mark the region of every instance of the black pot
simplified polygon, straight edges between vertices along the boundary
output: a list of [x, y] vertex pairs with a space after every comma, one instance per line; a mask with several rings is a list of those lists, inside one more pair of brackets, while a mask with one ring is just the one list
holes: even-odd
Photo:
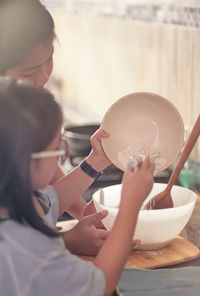
[[71, 126], [67, 126], [64, 128], [65, 132], [65, 136], [66, 135], [70, 145], [70, 156], [73, 157], [83, 157], [88, 155], [91, 150], [90, 138], [95, 131], [100, 127], [100, 124], [89, 124], [91, 125]]

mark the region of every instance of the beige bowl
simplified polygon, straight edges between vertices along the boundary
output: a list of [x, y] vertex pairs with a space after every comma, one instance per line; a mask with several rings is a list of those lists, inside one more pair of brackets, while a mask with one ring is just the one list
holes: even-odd
[[141, 155], [147, 155], [154, 161], [156, 172], [161, 171], [168, 167], [175, 161], [183, 145], [184, 139], [184, 124], [179, 112], [171, 102], [159, 95], [147, 92], [139, 92], [127, 95], [116, 101], [108, 110], [104, 116], [101, 125], [102, 128], [110, 134], [109, 138], [102, 139], [102, 143], [105, 153], [115, 166], [124, 171], [126, 168], [129, 158]]
[[[138, 249], [145, 250], [151, 250], [163, 247], [167, 245], [183, 230], [191, 215], [196, 201], [196, 194], [192, 191], [183, 187], [174, 185], [171, 192], [174, 204], [173, 208], [157, 210], [142, 210], [143, 206], [140, 210], [136, 227], [134, 237], [141, 240], [141, 245]], [[110, 186], [103, 189], [104, 195], [104, 200], [101, 200], [100, 195], [100, 191], [98, 191], [93, 194], [93, 199], [95, 207], [98, 212], [105, 209], [109, 212], [107, 217], [102, 220], [105, 227], [109, 230], [111, 229], [117, 215], [121, 196], [121, 184], [119, 185]], [[163, 190], [167, 184], [155, 183], [151, 192], [143, 204], [144, 206], [148, 200], [155, 195]]]

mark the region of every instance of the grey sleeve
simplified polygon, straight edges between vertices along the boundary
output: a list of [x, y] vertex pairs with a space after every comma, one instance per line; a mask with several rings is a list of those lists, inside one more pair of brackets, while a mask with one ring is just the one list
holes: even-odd
[[45, 188], [41, 191], [41, 192], [43, 203], [44, 201], [47, 207], [48, 207], [50, 212], [49, 214], [53, 220], [54, 224], [56, 224], [58, 219], [59, 213], [59, 201], [58, 196], [56, 190], [52, 187], [54, 186], [49, 186]]

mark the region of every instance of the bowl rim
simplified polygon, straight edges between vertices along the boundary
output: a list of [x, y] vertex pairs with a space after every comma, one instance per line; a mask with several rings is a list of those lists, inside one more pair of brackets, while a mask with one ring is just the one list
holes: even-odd
[[[189, 191], [191, 194], [192, 192], [192, 200], [186, 204], [181, 205], [171, 208], [160, 209], [156, 209], [156, 213], [158, 213], [169, 210], [171, 211], [175, 211], [177, 209], [187, 206], [187, 205], [192, 203], [196, 203], [197, 199], [197, 193], [192, 190], [179, 185], [173, 185], [172, 189], [174, 187], [178, 188], [182, 188], [182, 190]], [[103, 204], [96, 200], [95, 201], [95, 196], [96, 196], [100, 195], [98, 194], [100, 190], [100, 189], [95, 192], [94, 192], [92, 196], [92, 200], [96, 203], [102, 206], [102, 207], [106, 209], [110, 209], [118, 211], [119, 207], [109, 206]], [[155, 212], [155, 210], [147, 210], [143, 209], [141, 205], [139, 212], [147, 212], [151, 213], [152, 211]], [[119, 188], [122, 187], [122, 184], [117, 184], [109, 186], [102, 188], [104, 189], [112, 187], [114, 187], [118, 186]], [[167, 186], [167, 184], [163, 183], [153, 183], [156, 184], [163, 185]]]

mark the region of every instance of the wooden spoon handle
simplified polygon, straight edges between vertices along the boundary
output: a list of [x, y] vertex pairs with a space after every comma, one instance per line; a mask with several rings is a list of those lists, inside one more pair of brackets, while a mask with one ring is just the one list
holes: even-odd
[[178, 176], [183, 167], [195, 144], [200, 134], [200, 115], [199, 115], [194, 126], [192, 130], [185, 146], [177, 163], [172, 173], [167, 186], [166, 189], [166, 191], [170, 191]]

